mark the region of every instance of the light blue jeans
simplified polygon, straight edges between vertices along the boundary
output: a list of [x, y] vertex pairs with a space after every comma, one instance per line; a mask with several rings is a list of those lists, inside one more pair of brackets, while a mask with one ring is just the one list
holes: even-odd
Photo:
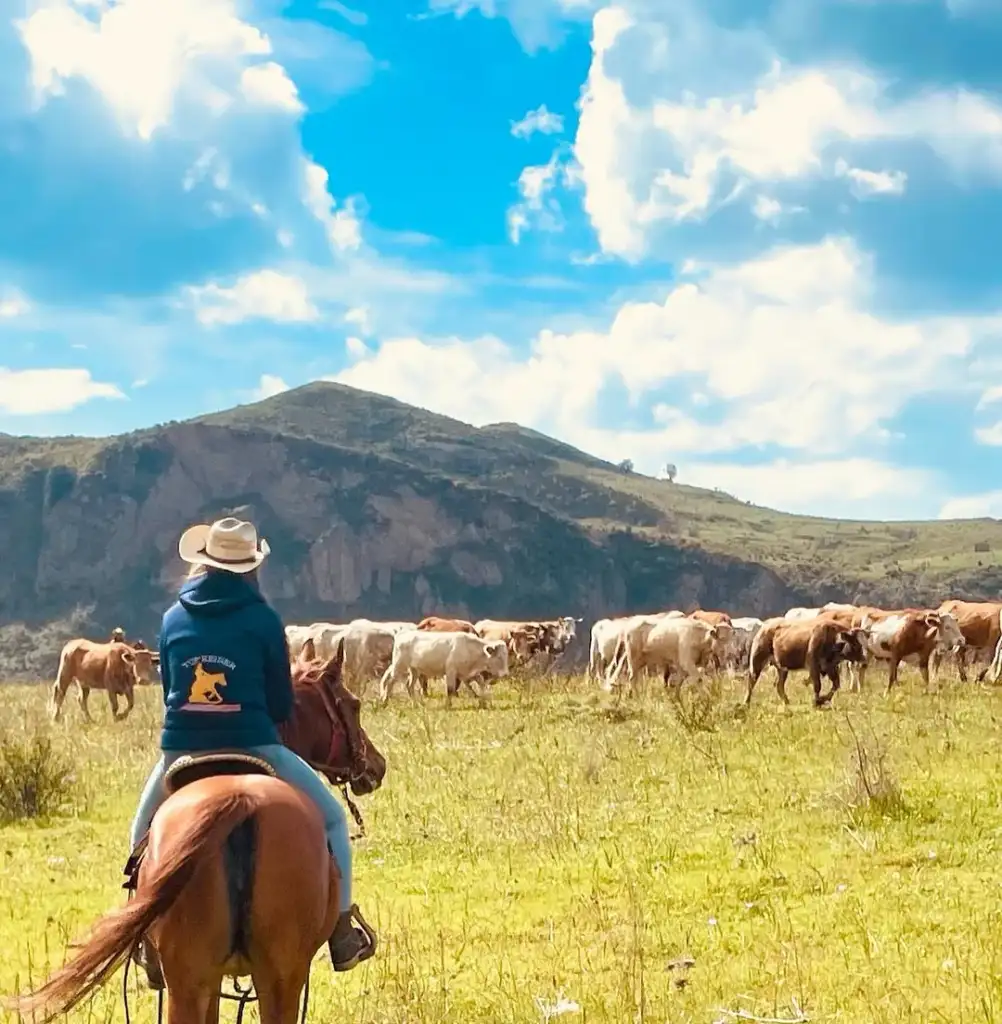
[[[288, 748], [280, 744], [247, 748], [247, 752], [268, 762], [275, 770], [279, 778], [300, 790], [313, 800], [321, 812], [326, 834], [341, 874], [341, 911], [346, 911], [352, 906], [352, 854], [345, 812], [338, 800], [309, 765]], [[131, 828], [130, 849], [134, 849], [137, 843], [148, 830], [158, 809], [168, 796], [164, 786], [165, 772], [174, 761], [185, 754], [199, 752], [169, 751], [163, 754], [148, 778]]]

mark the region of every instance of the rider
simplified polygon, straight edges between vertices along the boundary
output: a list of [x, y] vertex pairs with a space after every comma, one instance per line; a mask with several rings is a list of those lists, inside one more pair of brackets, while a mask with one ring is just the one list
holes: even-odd
[[[164, 615], [159, 639], [160, 665], [165, 703], [164, 725], [161, 737], [162, 755], [148, 779], [131, 830], [132, 850], [147, 832], [156, 811], [166, 798], [163, 776], [172, 762], [186, 753], [239, 749], [264, 759], [275, 769], [277, 776], [306, 793], [320, 808], [329, 844], [341, 876], [341, 912], [328, 943], [334, 970], [347, 971], [374, 954], [376, 945], [352, 924], [351, 874], [352, 860], [346, 817], [340, 804], [307, 763], [281, 743], [275, 726], [290, 716], [293, 698], [288, 647], [282, 623], [259, 590], [257, 572], [270, 550], [251, 523], [226, 517], [210, 525], [191, 526], [179, 540], [179, 556], [192, 567], [176, 601]], [[146, 970], [151, 987], [163, 988], [163, 977], [150, 947], [142, 942], [136, 959]], [[201, 681], [211, 671], [214, 686], [212, 694], [196, 684], [196, 668]]]

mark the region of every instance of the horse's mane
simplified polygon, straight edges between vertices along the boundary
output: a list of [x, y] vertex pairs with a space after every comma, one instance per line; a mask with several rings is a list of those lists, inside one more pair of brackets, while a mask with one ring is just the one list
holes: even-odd
[[320, 660], [305, 662], [298, 660], [291, 666], [291, 674], [293, 685], [317, 686], [323, 683], [325, 664]]

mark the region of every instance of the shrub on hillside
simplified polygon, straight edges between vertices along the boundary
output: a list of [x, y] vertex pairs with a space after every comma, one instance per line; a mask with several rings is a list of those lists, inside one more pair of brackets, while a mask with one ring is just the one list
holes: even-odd
[[0, 822], [7, 823], [18, 820], [49, 817], [73, 807], [79, 800], [78, 787], [72, 764], [55, 750], [49, 737], [39, 732], [25, 737], [8, 732], [0, 735]]

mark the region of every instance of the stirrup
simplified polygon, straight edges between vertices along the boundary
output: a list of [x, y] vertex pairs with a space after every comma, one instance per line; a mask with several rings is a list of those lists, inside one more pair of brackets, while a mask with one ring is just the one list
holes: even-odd
[[[346, 913], [351, 924], [353, 932], [361, 932], [367, 944], [360, 948], [350, 960], [341, 964], [337, 963], [334, 956], [334, 936], [332, 935], [328, 941], [328, 946], [334, 971], [345, 972], [352, 969], [361, 962], [370, 958], [376, 953], [377, 939], [374, 931], [362, 915], [357, 905], [353, 903]], [[357, 924], [357, 929], [353, 926]]]
[[164, 990], [166, 986], [158, 956], [151, 948], [149, 940], [145, 935], [136, 945], [132, 951], [131, 958], [134, 963], [143, 970], [146, 976], [147, 986], [151, 991], [160, 992]]

